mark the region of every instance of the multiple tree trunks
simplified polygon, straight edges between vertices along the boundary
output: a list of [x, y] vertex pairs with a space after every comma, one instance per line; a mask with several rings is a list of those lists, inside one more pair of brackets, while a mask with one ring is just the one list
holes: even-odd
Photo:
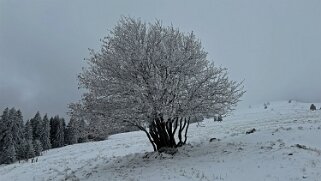
[[[186, 144], [188, 128], [190, 123], [190, 118], [180, 118], [168, 119], [167, 121], [162, 117], [158, 117], [160, 118], [155, 118], [153, 122], [149, 125], [149, 131], [147, 131], [144, 127], [137, 125], [136, 125], [138, 128], [146, 133], [154, 149], [154, 151], [159, 151], [163, 149], [161, 148], [176, 148], [182, 146]], [[175, 136], [177, 132], [178, 142], [176, 141]]]

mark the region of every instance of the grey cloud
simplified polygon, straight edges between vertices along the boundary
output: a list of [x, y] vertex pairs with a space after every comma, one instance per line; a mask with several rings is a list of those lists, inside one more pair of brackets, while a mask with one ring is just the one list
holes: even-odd
[[15, 106], [24, 112], [26, 119], [30, 117], [38, 110], [44, 113], [65, 115], [67, 104], [80, 98], [80, 92], [77, 88], [77, 75], [85, 65], [83, 58], [88, 56], [88, 48], [99, 49], [100, 45], [99, 39], [104, 37], [122, 15], [128, 15], [140, 18], [145, 21], [153, 21], [158, 18], [165, 24], [171, 23], [186, 32], [194, 31], [209, 53], [209, 58], [217, 64], [229, 69], [231, 78], [239, 81], [245, 79], [244, 85], [247, 92], [243, 99], [243, 105], [268, 101], [284, 99], [298, 99], [302, 101], [321, 101], [321, 86], [318, 79], [321, 75], [319, 70], [321, 53], [321, 1], [315, 0], [308, 1], [290, 0], [257, 1], [251, 0], [239, 1], [235, 0], [229, 1], [137, 1], [24, 1], [1, 0], [0, 5], [0, 109], [9, 106]]

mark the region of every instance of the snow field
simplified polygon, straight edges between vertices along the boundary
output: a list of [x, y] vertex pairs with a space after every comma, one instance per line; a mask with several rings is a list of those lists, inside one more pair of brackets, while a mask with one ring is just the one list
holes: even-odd
[[[47, 151], [35, 163], [27, 162], [0, 166], [0, 181], [23, 180], [126, 180], [132, 181], [149, 180], [211, 180], [240, 181], [244, 180], [269, 181], [305, 180], [314, 181], [321, 181], [321, 110], [308, 111], [310, 104], [295, 102], [289, 103], [285, 102], [272, 102], [267, 109], [263, 109], [263, 105], [254, 106], [246, 109], [238, 110], [228, 117], [223, 118], [223, 122], [214, 122], [213, 119], [208, 119], [201, 123], [190, 125], [188, 137], [188, 145], [180, 148], [178, 153], [173, 156], [162, 153], [153, 153], [151, 145], [143, 132], [135, 132], [119, 134], [111, 136], [106, 141], [77, 144]], [[251, 134], [244, 134], [253, 127], [257, 130]], [[210, 138], [218, 138], [210, 142]], [[319, 109], [321, 104], [315, 104]]]

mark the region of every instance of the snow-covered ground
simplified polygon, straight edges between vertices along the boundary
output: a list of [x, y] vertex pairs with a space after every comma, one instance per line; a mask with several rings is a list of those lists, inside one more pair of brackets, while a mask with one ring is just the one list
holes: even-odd
[[[309, 111], [310, 104], [294, 102], [290, 103], [285, 102], [273, 102], [264, 110], [262, 104], [254, 107], [236, 111], [228, 117], [224, 118], [223, 122], [215, 122], [211, 119], [206, 120], [202, 123], [190, 125], [188, 140], [189, 144], [179, 149], [178, 153], [173, 156], [164, 154], [152, 153], [152, 148], [143, 132], [136, 132], [113, 135], [107, 141], [78, 144], [48, 151], [38, 158], [36, 163], [18, 163], [0, 166], [0, 181], [22, 180], [20, 181], [37, 180], [126, 180], [132, 181], [141, 180], [208, 180], [213, 181], [217, 180], [232, 181], [283, 181], [298, 180], [321, 181], [321, 110]], [[252, 128], [257, 130], [251, 134], [244, 134]], [[210, 143], [210, 138], [218, 138]], [[320, 109], [320, 104], [315, 105]]]

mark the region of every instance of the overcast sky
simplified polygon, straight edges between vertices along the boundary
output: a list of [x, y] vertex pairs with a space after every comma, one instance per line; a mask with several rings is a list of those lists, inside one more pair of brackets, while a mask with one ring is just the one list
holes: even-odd
[[34, 115], [38, 110], [42, 113], [47, 113], [51, 116], [58, 114], [64, 116], [67, 110], [67, 104], [80, 99], [80, 92], [77, 88], [77, 76], [82, 67], [86, 65], [83, 59], [89, 56], [88, 48], [99, 49], [100, 45], [99, 39], [107, 35], [122, 15], [136, 17], [148, 22], [159, 19], [166, 25], [172, 24], [185, 32], [193, 31], [202, 42], [205, 50], [209, 52], [208, 58], [218, 65], [228, 68], [231, 80], [245, 80], [244, 85], [247, 92], [243, 99], [243, 106], [268, 101], [294, 99], [311, 102], [321, 102], [321, 0], [271, 0], [267, 1], [247, 0], [171, 1], [154, 1], [150, 0], [140, 1], [125, 0], [105, 1], [57, 0], [51, 1], [37, 0], [39, 1], [0, 0], [0, 112], [6, 107], [15, 107], [21, 109], [26, 119]]

